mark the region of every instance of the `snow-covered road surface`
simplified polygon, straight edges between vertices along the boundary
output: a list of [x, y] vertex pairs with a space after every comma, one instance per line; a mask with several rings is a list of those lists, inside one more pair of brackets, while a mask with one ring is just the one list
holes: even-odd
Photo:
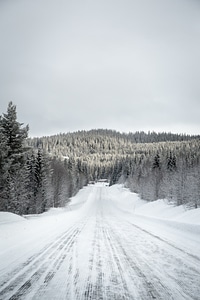
[[0, 299], [41, 299], [67, 299], [71, 300], [82, 299], [111, 299], [172, 299], [176, 300], [189, 299], [200, 299], [200, 226], [156, 219], [138, 215], [134, 213], [134, 209], [128, 211], [122, 197], [123, 193], [113, 193], [113, 189], [102, 185], [85, 187], [73, 200], [69, 210], [30, 219], [13, 223], [1, 223], [0, 228], [0, 236], [2, 243], [0, 247]]

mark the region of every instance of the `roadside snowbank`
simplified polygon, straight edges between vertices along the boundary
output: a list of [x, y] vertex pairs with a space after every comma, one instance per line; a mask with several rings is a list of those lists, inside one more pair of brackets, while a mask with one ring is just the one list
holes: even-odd
[[13, 213], [7, 212], [0, 212], [0, 225], [3, 224], [13, 222], [25, 221], [26, 219], [20, 216]]
[[111, 200], [115, 201], [116, 205], [121, 208], [123, 207], [123, 210], [138, 215], [159, 219], [170, 220], [178, 222], [193, 224], [200, 225], [200, 208], [196, 209], [186, 209], [183, 205], [179, 206], [175, 206], [171, 205], [165, 200], [161, 199], [156, 201], [150, 202], [140, 199], [138, 194], [130, 192], [127, 188], [124, 188], [123, 185], [114, 185], [109, 188], [112, 195]]
[[175, 206], [171, 205], [165, 200], [158, 200], [153, 202], [149, 202], [144, 205], [136, 210], [136, 213], [139, 215], [157, 218], [162, 219], [166, 219], [181, 222], [193, 224], [199, 224], [200, 226], [200, 208], [196, 209], [192, 209], [190, 210], [186, 209], [183, 205], [179, 206]]

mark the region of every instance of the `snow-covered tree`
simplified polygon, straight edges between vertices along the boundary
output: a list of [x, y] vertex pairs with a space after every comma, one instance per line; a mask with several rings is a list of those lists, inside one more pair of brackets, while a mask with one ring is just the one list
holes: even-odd
[[22, 187], [22, 184], [18, 185], [16, 183], [16, 179], [21, 177], [22, 170], [25, 163], [25, 155], [28, 149], [24, 146], [24, 142], [28, 135], [28, 126], [22, 127], [23, 124], [18, 122], [17, 119], [16, 106], [11, 102], [9, 102], [7, 112], [2, 115], [0, 119], [0, 134], [1, 140], [0, 144], [1, 150], [0, 160], [1, 168], [0, 181], [1, 186], [0, 188], [1, 206], [0, 204], [1, 209], [11, 211], [18, 212], [19, 203], [18, 196]]

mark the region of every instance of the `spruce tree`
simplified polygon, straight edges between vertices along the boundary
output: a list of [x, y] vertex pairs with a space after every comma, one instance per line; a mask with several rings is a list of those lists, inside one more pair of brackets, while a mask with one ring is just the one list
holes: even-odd
[[16, 106], [11, 102], [9, 102], [7, 110], [7, 113], [4, 113], [1, 119], [1, 123], [2, 133], [4, 135], [8, 149], [8, 158], [12, 160], [12, 164], [15, 171], [16, 165], [20, 167], [19, 165], [23, 162], [23, 157], [24, 153], [26, 150], [24, 146], [24, 141], [28, 136], [28, 129], [29, 131], [28, 125], [24, 127], [22, 127], [23, 123], [19, 123], [17, 120]]
[[[8, 103], [7, 113], [3, 114], [0, 119], [0, 136], [1, 140], [0, 144], [1, 152], [0, 162], [1, 166], [0, 183], [0, 196], [1, 204], [0, 206], [2, 210], [6, 210], [14, 212], [19, 213], [19, 208], [20, 204], [18, 201], [16, 204], [16, 199], [18, 198], [19, 192], [16, 182], [17, 177], [21, 176], [21, 172], [23, 167], [25, 163], [25, 154], [27, 150], [24, 145], [24, 141], [28, 135], [28, 126], [22, 127], [23, 124], [18, 122], [17, 119], [16, 106], [11, 102]], [[20, 190], [22, 188], [20, 184]]]
[[155, 196], [154, 195], [155, 200], [159, 199], [159, 193], [161, 180], [162, 172], [161, 174], [161, 169], [160, 156], [158, 152], [157, 153], [155, 157], [154, 157], [152, 169], [153, 169], [153, 185]]

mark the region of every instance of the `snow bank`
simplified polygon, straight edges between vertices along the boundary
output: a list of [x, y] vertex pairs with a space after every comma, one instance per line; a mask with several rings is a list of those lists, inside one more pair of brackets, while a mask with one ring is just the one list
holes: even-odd
[[138, 194], [130, 192], [130, 190], [126, 188], [123, 187], [125, 186], [118, 184], [117, 184], [110, 187], [109, 188], [110, 196], [110, 200], [115, 202], [116, 205], [122, 210], [129, 212], [136, 212], [134, 211], [148, 202], [144, 200], [141, 200]]
[[182, 222], [194, 224], [196, 224], [200, 225], [200, 208], [196, 209], [195, 209], [184, 211], [183, 213], [176, 217], [176, 220]]
[[[69, 203], [68, 208], [71, 210], [77, 209], [81, 207], [86, 202], [87, 198], [88, 187], [84, 187], [73, 197], [72, 197]], [[93, 186], [89, 187], [92, 188], [92, 187]]]
[[156, 201], [150, 202], [143, 200], [141, 200], [138, 194], [130, 192], [130, 190], [126, 188], [122, 185], [117, 184], [109, 187], [110, 193], [110, 197], [117, 207], [124, 211], [132, 213], [143, 216], [159, 219], [169, 220], [179, 222], [193, 224], [200, 225], [200, 208], [196, 209], [190, 209], [192, 210], [187, 209], [183, 206], [174, 206], [170, 204], [165, 200], [161, 199]]
[[158, 200], [151, 202], [147, 202], [144, 206], [137, 209], [137, 214], [139, 214], [145, 216], [150, 216], [160, 218], [168, 219], [177, 217], [184, 212], [185, 212], [185, 210], [183, 206], [175, 206], [171, 205], [165, 200]]
[[25, 221], [26, 219], [18, 215], [8, 212], [0, 212], [0, 224], [9, 223], [16, 222]]
[[142, 206], [136, 209], [136, 214], [144, 216], [162, 219], [172, 220], [174, 221], [193, 224], [199, 224], [200, 226], [200, 209], [196, 209], [188, 210], [182, 205], [183, 206], [175, 206], [171, 205], [165, 200], [156, 200], [158, 201], [149, 202]]

